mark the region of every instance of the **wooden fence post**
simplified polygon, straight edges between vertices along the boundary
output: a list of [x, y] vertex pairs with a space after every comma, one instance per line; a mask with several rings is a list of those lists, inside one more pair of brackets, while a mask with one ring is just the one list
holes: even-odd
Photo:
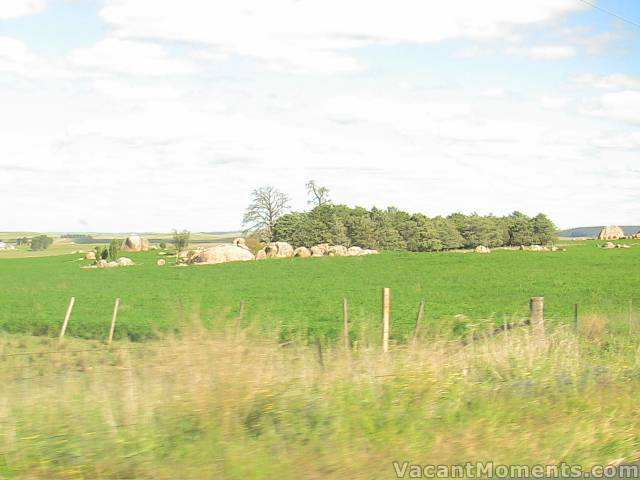
[[535, 333], [544, 333], [544, 297], [532, 297], [530, 300], [530, 319], [532, 328]]
[[68, 306], [64, 320], [60, 333], [59, 337], [59, 341], [63, 341], [62, 340], [65, 334], [66, 330], [72, 311], [75, 301], [75, 297], [71, 297], [70, 302]]
[[423, 320], [424, 314], [425, 301], [423, 299], [419, 305], [419, 309], [414, 329], [412, 340], [413, 343], [415, 343], [417, 339], [417, 336]]
[[344, 347], [348, 350], [350, 346], [349, 333], [348, 307], [348, 302], [346, 298], [343, 298], [343, 331], [344, 343]]
[[573, 317], [575, 331], [578, 332], [579, 330], [579, 319], [578, 312], [579, 312], [578, 308], [578, 303], [575, 303], [573, 307], [574, 308], [573, 315], [574, 319]]
[[115, 328], [120, 300], [119, 298], [116, 298], [113, 312], [112, 317], [107, 345], [111, 346]]
[[384, 353], [388, 352], [389, 348], [390, 319], [390, 288], [383, 288], [382, 295], [382, 317], [383, 325], [382, 348]]

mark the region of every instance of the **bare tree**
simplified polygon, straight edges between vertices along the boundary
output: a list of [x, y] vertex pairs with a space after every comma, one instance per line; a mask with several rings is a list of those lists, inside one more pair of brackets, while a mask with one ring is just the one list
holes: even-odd
[[271, 241], [273, 234], [273, 228], [277, 219], [281, 216], [290, 208], [289, 203], [289, 197], [272, 186], [266, 186], [252, 191], [252, 201], [245, 213], [243, 220], [243, 225], [248, 227], [246, 231], [258, 233], [267, 240]]
[[319, 206], [331, 203], [329, 196], [329, 190], [327, 187], [323, 187], [316, 184], [315, 180], [311, 180], [306, 184], [307, 193], [311, 197], [308, 201], [308, 205]]

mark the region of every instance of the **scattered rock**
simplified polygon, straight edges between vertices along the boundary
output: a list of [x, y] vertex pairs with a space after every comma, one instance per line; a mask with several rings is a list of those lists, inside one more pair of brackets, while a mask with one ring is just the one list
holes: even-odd
[[617, 244], [616, 243], [615, 248], [626, 249], [631, 248], [631, 246], [627, 244]]
[[233, 240], [233, 245], [238, 246], [236, 247], [242, 248], [248, 251], [251, 250], [246, 246], [246, 242], [244, 238], [237, 238]]
[[96, 258], [95, 252], [91, 251], [90, 251], [85, 254], [84, 259], [89, 260], [95, 260]]
[[269, 243], [265, 248], [265, 252], [268, 258], [285, 258], [292, 257], [294, 252], [293, 247], [289, 243], [285, 242], [275, 242], [273, 243]]
[[256, 254], [255, 259], [258, 260], [265, 260], [267, 257], [265, 250], [266, 249], [260, 249]]
[[319, 244], [315, 246], [311, 247], [310, 251], [311, 249], [312, 256], [323, 256], [328, 255], [329, 251], [329, 245], [325, 243], [326, 244]]
[[477, 253], [491, 253], [491, 251], [488, 247], [481, 245], [480, 245], [476, 247], [474, 251]]
[[530, 251], [546, 251], [548, 250], [547, 247], [540, 245], [531, 245], [529, 248]]
[[347, 256], [347, 249], [345, 246], [341, 245], [333, 245], [335, 246], [330, 246], [328, 249], [328, 255], [331, 256]]
[[299, 247], [294, 250], [293, 256], [296, 257], [306, 258], [311, 256], [311, 252], [308, 248], [304, 247]]
[[125, 252], [134, 252], [149, 251], [149, 241], [137, 235], [128, 235], [121, 246], [121, 250]]
[[181, 251], [176, 254], [178, 260], [187, 260], [193, 257], [198, 255], [204, 251], [201, 247], [200, 249], [196, 249], [188, 250]]
[[601, 248], [606, 249], [612, 249], [616, 248], [616, 245], [611, 242], [607, 242], [601, 246]]
[[523, 245], [519, 247], [520, 250], [529, 251], [543, 252], [544, 251], [556, 251], [559, 249], [556, 247], [549, 247], [541, 245], [534, 245], [536, 244], [527, 246]]
[[347, 255], [350, 256], [358, 256], [363, 254], [363, 250], [361, 247], [355, 246], [353, 246], [347, 249]]
[[132, 266], [136, 264], [130, 259], [126, 257], [122, 257], [117, 260], [118, 267], [119, 266]]
[[157, 266], [164, 266], [166, 264], [166, 260], [162, 259], [158, 259], [157, 262]]
[[221, 244], [210, 247], [190, 257], [187, 262], [188, 264], [199, 265], [216, 264], [237, 261], [244, 261], [253, 260], [255, 257], [251, 252], [235, 245], [225, 245]]
[[598, 240], [617, 240], [625, 237], [624, 230], [618, 226], [611, 225], [603, 228], [600, 232], [598, 236]]

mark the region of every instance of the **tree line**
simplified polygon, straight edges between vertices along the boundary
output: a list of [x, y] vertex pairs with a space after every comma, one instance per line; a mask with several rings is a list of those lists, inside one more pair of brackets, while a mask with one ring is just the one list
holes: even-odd
[[455, 213], [447, 216], [428, 217], [420, 213], [410, 213], [391, 207], [385, 209], [356, 207], [331, 204], [327, 187], [319, 187], [312, 181], [307, 184], [312, 209], [304, 212], [289, 212], [289, 197], [271, 186], [254, 191], [253, 200], [244, 219], [253, 235], [264, 241], [285, 241], [293, 245], [310, 247], [321, 243], [387, 250], [405, 250], [419, 252], [471, 248], [481, 245], [489, 247], [532, 245], [536, 244], [545, 245], [553, 243], [557, 237], [556, 225], [543, 213], [530, 217], [518, 211], [506, 216]]

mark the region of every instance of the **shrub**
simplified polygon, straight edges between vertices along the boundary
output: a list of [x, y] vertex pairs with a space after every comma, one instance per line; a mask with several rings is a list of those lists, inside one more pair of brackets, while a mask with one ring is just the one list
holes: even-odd
[[173, 232], [173, 242], [177, 250], [180, 251], [185, 250], [188, 246], [190, 242], [190, 232], [186, 230], [179, 232], [175, 229]]
[[40, 235], [35, 237], [31, 241], [31, 249], [34, 251], [38, 251], [47, 249], [53, 242], [52, 238], [45, 235]]
[[118, 256], [121, 242], [119, 240], [113, 239], [110, 242], [108, 249], [108, 257], [112, 260], [116, 260]]

